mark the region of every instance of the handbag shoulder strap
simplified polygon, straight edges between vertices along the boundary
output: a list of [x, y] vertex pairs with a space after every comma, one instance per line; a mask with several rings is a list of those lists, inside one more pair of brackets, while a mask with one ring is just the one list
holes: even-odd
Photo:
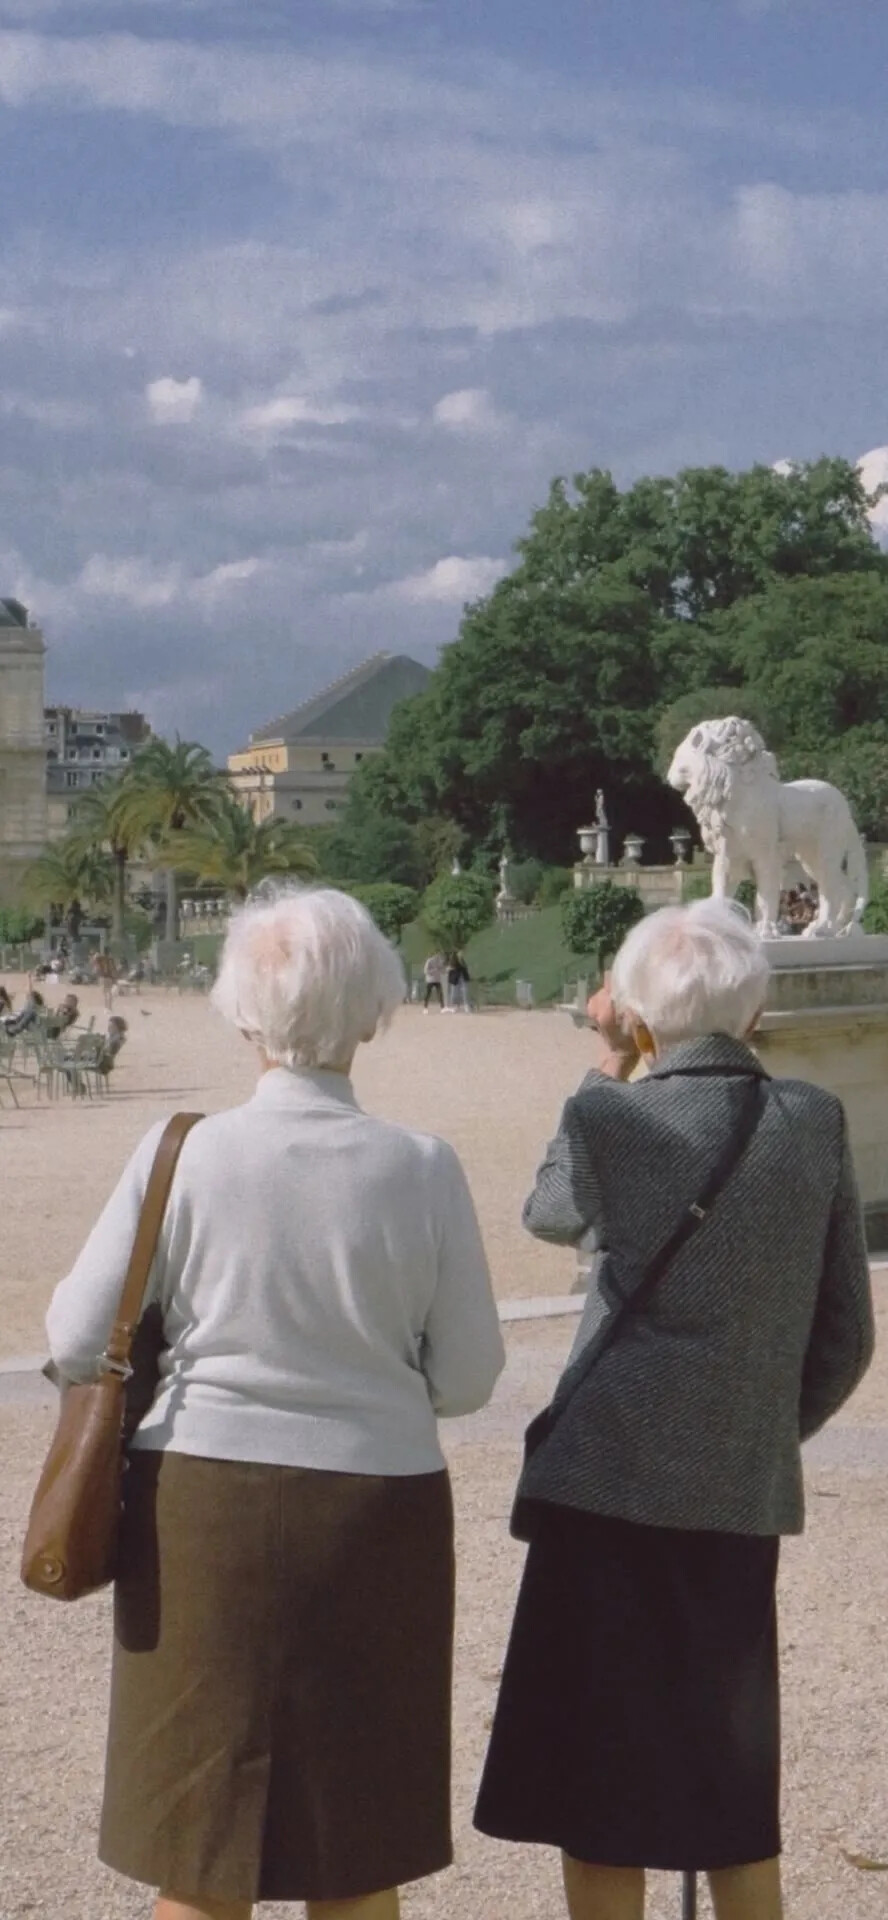
[[166, 1125], [157, 1148], [142, 1203], [129, 1262], [114, 1323], [102, 1359], [102, 1370], [128, 1375], [134, 1333], [140, 1319], [147, 1284], [177, 1163], [187, 1135], [204, 1115], [183, 1112], [174, 1115]]
[[551, 1403], [553, 1418], [560, 1415], [577, 1389], [584, 1381], [603, 1351], [612, 1341], [628, 1317], [646, 1304], [676, 1256], [705, 1220], [715, 1201], [738, 1167], [754, 1137], [766, 1106], [768, 1075], [749, 1075], [751, 1083], [738, 1127], [730, 1136], [705, 1183], [689, 1206], [685, 1208], [674, 1231], [651, 1259], [639, 1284], [619, 1302], [617, 1308], [564, 1373]]

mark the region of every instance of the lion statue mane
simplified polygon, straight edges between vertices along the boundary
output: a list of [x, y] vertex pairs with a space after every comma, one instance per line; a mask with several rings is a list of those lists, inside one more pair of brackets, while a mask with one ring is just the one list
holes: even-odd
[[824, 937], [847, 934], [859, 923], [868, 897], [867, 865], [863, 845], [844, 795], [828, 782], [807, 779], [781, 783], [776, 762], [755, 727], [743, 718], [734, 716], [693, 726], [675, 752], [666, 779], [683, 796], [698, 821], [704, 845], [713, 856], [712, 889], [714, 897], [732, 897], [741, 881], [751, 877], [756, 887], [756, 921], [763, 938], [778, 938], [779, 904], [784, 867], [796, 859], [819, 889], [819, 908], [804, 937]]

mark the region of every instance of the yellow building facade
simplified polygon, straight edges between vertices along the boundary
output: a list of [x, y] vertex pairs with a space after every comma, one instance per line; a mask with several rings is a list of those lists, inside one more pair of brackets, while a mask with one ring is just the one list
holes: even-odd
[[370, 658], [307, 702], [250, 736], [249, 745], [228, 757], [228, 769], [232, 787], [258, 821], [278, 818], [305, 825], [332, 825], [345, 802], [350, 778], [362, 761], [383, 747], [393, 710], [400, 701], [423, 691], [431, 670], [407, 656], [382, 653]]

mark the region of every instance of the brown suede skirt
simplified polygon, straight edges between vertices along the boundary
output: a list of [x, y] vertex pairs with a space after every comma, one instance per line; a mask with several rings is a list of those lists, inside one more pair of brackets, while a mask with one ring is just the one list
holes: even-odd
[[454, 1583], [452, 1502], [447, 1474], [386, 1478], [195, 1458], [167, 1451], [132, 1455], [115, 1608], [115, 1641], [100, 1858], [114, 1870], [180, 1899], [292, 1901], [354, 1898], [430, 1874], [450, 1864], [450, 1712]]

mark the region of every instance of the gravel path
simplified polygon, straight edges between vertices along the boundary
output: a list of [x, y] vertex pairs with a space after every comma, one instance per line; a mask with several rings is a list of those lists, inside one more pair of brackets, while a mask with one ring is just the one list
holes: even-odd
[[[888, 1366], [883, 1339], [876, 1365], [842, 1418], [808, 1450], [809, 1528], [804, 1540], [786, 1543], [781, 1574], [785, 1723], [785, 1830], [790, 1920], [885, 1920], [886, 1877], [848, 1864], [846, 1854], [888, 1861], [888, 1811], [884, 1793], [888, 1679], [884, 1650], [888, 1585]], [[28, 1597], [17, 1582], [17, 1562], [27, 1504], [53, 1422], [55, 1399], [33, 1370], [0, 1372], [0, 1920], [120, 1920], [149, 1914], [150, 1899], [96, 1866], [94, 1840], [102, 1765], [109, 1623], [106, 1596], [67, 1610]], [[152, 1120], [182, 1105], [214, 1110], [249, 1096], [251, 1059], [200, 1000], [152, 993], [126, 1003], [131, 1037], [111, 1099], [98, 1105], [38, 1104], [26, 1091], [18, 1113], [7, 1102], [0, 1116], [5, 1182], [0, 1360], [41, 1353], [44, 1306], [54, 1283], [77, 1250], [129, 1152]], [[460, 1576], [455, 1714], [457, 1863], [452, 1872], [407, 1892], [405, 1920], [532, 1919], [562, 1915], [556, 1860], [544, 1851], [499, 1846], [472, 1833], [470, 1814], [523, 1552], [506, 1531], [523, 1425], [547, 1397], [576, 1323], [566, 1318], [508, 1324], [509, 1365], [489, 1410], [445, 1429], [456, 1493]], [[500, 1299], [566, 1294], [575, 1276], [573, 1257], [532, 1243], [518, 1225], [518, 1205], [563, 1102], [593, 1059], [594, 1040], [555, 1014], [430, 1018], [406, 1008], [388, 1038], [358, 1056], [358, 1094], [369, 1109], [446, 1136], [462, 1155], [472, 1182]], [[649, 1920], [678, 1916], [678, 1884], [654, 1881]], [[888, 1315], [888, 1275], [878, 1281], [883, 1332]], [[104, 1024], [95, 993], [81, 996]], [[265, 1908], [284, 1917], [301, 1909]]]
[[[885, 1362], [808, 1457], [809, 1526], [804, 1540], [786, 1542], [781, 1575], [787, 1877], [791, 1920], [885, 1919], [885, 1876], [849, 1865], [845, 1854], [888, 1860], [888, 1812], [884, 1794], [888, 1680], [884, 1649], [888, 1559], [888, 1464], [885, 1460]], [[147, 1896], [108, 1874], [94, 1861], [94, 1835], [100, 1787], [107, 1675], [108, 1603], [103, 1596], [68, 1610], [30, 1597], [17, 1585], [16, 1564], [27, 1500], [52, 1423], [53, 1404], [22, 1374], [0, 1406], [0, 1440], [5, 1466], [0, 1493], [0, 1778], [0, 1915], [3, 1920], [57, 1920], [62, 1912], [90, 1920], [123, 1920], [149, 1913]], [[500, 1846], [472, 1832], [471, 1809], [523, 1552], [505, 1530], [523, 1424], [547, 1396], [572, 1333], [570, 1321], [512, 1324], [506, 1333], [510, 1362], [491, 1408], [475, 1419], [448, 1423], [445, 1432], [456, 1494], [460, 1577], [455, 1709], [457, 1864], [451, 1873], [407, 1892], [405, 1920], [476, 1920], [476, 1916], [530, 1920], [561, 1915], [556, 1861], [546, 1851]], [[677, 1883], [653, 1878], [650, 1920], [664, 1920], [679, 1913]], [[264, 1908], [285, 1917], [300, 1908]]]
[[[73, 1261], [130, 1153], [152, 1122], [180, 1107], [213, 1112], [249, 1098], [256, 1078], [253, 1052], [216, 1017], [204, 998], [155, 990], [119, 1002], [131, 1030], [107, 1101], [37, 1101], [28, 1086], [20, 1087], [21, 1109], [14, 1109], [6, 1089], [0, 1089], [0, 1142], [6, 1195], [0, 1285], [0, 1359], [41, 1350], [43, 1320], [52, 1287]], [[474, 1016], [443, 1016], [407, 1006], [399, 1013], [389, 1033], [357, 1053], [356, 1092], [368, 1110], [450, 1139], [463, 1159], [474, 1192], [497, 1291], [502, 1298], [569, 1292], [577, 1269], [572, 1253], [539, 1246], [520, 1227], [520, 1204], [564, 1103], [595, 1057], [596, 1040], [556, 1013], [493, 1012]], [[94, 1014], [101, 1030], [107, 1019], [96, 988], [79, 989], [85, 1018]]]

